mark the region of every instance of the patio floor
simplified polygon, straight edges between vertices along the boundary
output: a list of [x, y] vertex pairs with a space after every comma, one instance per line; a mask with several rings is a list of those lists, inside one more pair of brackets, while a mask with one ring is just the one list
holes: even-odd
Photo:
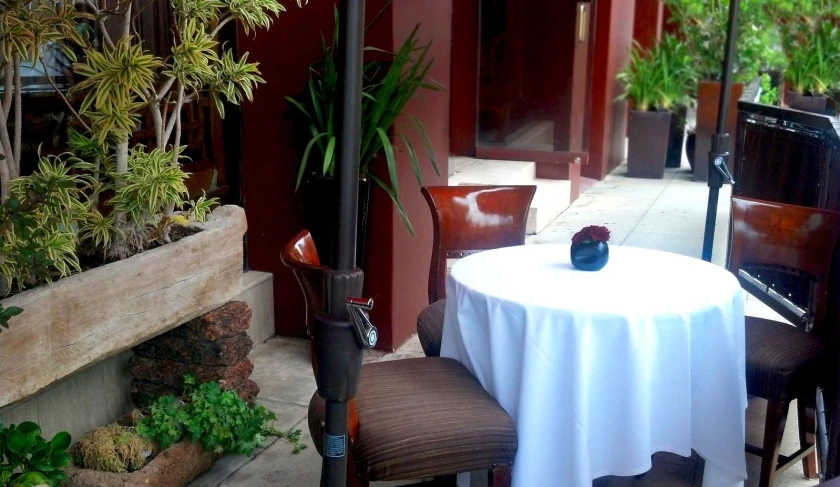
[[[528, 244], [569, 243], [573, 234], [584, 225], [599, 224], [608, 226], [612, 233], [611, 244], [651, 248], [699, 257], [701, 252], [708, 189], [704, 183], [694, 183], [687, 169], [668, 169], [664, 180], [627, 179], [625, 166], [621, 166], [604, 180], [594, 184], [552, 223], [538, 234], [528, 238]], [[316, 388], [309, 361], [308, 341], [294, 339], [274, 338], [255, 347], [250, 357], [256, 363], [252, 378], [261, 388], [259, 402], [277, 413], [276, 426], [281, 429], [300, 428], [308, 448], [294, 456], [288, 443], [272, 438], [250, 458], [242, 456], [226, 456], [216, 463], [211, 470], [189, 485], [196, 487], [253, 487], [269, 485], [295, 487], [319, 486], [320, 459], [311, 441], [306, 420], [307, 405]], [[642, 477], [604, 477], [593, 482], [595, 487], [654, 486], [702, 486], [703, 461], [695, 455], [689, 458], [667, 453], [654, 454], [652, 469]], [[721, 197], [713, 261], [722, 266], [726, 253], [729, 190], [724, 188]], [[752, 399], [747, 412], [747, 437], [752, 442], [760, 446], [764, 419], [764, 400]], [[374, 361], [424, 356], [415, 335], [395, 353], [370, 352], [365, 360]], [[804, 478], [801, 467], [796, 465], [780, 475], [776, 483], [778, 487], [804, 487], [818, 484]], [[795, 419], [788, 422], [782, 453], [794, 452], [798, 445]], [[744, 485], [755, 487], [760, 463], [757, 457], [747, 455], [750, 479]], [[774, 316], [756, 300], [748, 300], [747, 313], [760, 316]], [[471, 486], [487, 485], [484, 473], [474, 473]], [[405, 483], [375, 482], [372, 486], [397, 486]], [[790, 409], [789, 418], [796, 418], [795, 405]]]

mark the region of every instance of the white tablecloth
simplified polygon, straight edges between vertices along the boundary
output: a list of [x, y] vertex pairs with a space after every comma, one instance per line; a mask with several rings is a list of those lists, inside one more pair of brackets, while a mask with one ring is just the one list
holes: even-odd
[[653, 452], [666, 451], [689, 457], [692, 448], [706, 460], [703, 486], [716, 487], [742, 485], [747, 476], [744, 451], [746, 395], [745, 373], [744, 294], [737, 280], [726, 270], [700, 260], [658, 251], [611, 246], [609, 263], [601, 272], [581, 272], [570, 266], [569, 245], [533, 245], [488, 251], [470, 256], [454, 264], [447, 282], [447, 303], [441, 355], [460, 360], [511, 415], [517, 426], [519, 443], [512, 483], [519, 487], [557, 486], [590, 487], [593, 479], [607, 475], [631, 476], [649, 471]]

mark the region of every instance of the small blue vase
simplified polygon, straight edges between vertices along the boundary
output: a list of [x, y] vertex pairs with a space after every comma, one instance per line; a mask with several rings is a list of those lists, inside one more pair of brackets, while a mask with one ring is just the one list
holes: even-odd
[[574, 267], [580, 270], [589, 271], [596, 271], [602, 269], [607, 263], [609, 259], [609, 248], [607, 242], [588, 242], [579, 244], [572, 244], [571, 249], [571, 262]]

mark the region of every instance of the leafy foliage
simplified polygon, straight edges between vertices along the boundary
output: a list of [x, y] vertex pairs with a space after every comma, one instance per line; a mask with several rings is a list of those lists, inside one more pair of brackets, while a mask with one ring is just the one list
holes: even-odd
[[68, 432], [61, 432], [55, 435], [52, 440], [46, 441], [41, 435], [41, 429], [36, 423], [26, 422], [16, 425], [12, 424], [6, 429], [0, 421], [0, 487], [30, 487], [45, 484], [55, 487], [68, 476], [62, 470], [70, 463], [71, 458], [67, 450], [71, 443], [71, 438]]
[[761, 76], [761, 85], [760, 103], [771, 105], [778, 105], [780, 101], [779, 91], [778, 87], [772, 86], [771, 77], [766, 73]]
[[689, 95], [696, 81], [696, 73], [693, 67], [692, 58], [686, 46], [673, 36], [667, 34], [657, 46], [649, 50], [636, 44], [631, 51], [629, 61], [617, 78], [625, 85], [625, 92], [618, 98], [632, 101], [636, 110], [642, 111], [655, 110], [673, 110], [680, 106], [688, 106], [692, 101]]
[[[723, 72], [727, 32], [729, 0], [663, 0], [672, 12], [671, 21], [678, 25], [680, 37], [686, 44], [696, 64], [700, 79], [709, 80], [720, 80]], [[761, 70], [781, 67], [784, 63], [781, 47], [780, 33], [767, 14], [767, 0], [742, 0], [741, 6], [737, 48], [734, 71], [736, 81], [748, 81], [756, 77]]]
[[24, 311], [21, 308], [12, 306], [5, 308], [0, 303], [0, 332], [2, 332], [2, 328], [9, 329], [9, 323], [10, 319], [22, 313]]
[[825, 95], [832, 87], [837, 86], [840, 76], [840, 30], [829, 20], [822, 20], [813, 25], [813, 32], [802, 32], [793, 39], [789, 40], [789, 65], [785, 73], [786, 78], [792, 90], [801, 94], [812, 95]]
[[251, 406], [234, 391], [222, 389], [218, 382], [208, 382], [196, 386], [194, 377], [185, 377], [186, 396], [180, 399], [170, 396], [160, 397], [150, 408], [150, 412], [137, 427], [139, 435], [156, 440], [163, 449], [180, 440], [183, 436], [188, 435], [192, 441], [202, 443], [206, 450], [218, 453], [236, 453], [249, 455], [260, 445], [267, 435], [282, 436], [295, 445], [294, 454], [305, 448], [300, 442], [300, 431], [281, 432], [272, 428], [269, 424], [276, 418], [273, 412], [259, 405]]
[[154, 149], [150, 152], [146, 152], [144, 146], [136, 146], [130, 151], [128, 162], [129, 172], [122, 174], [113, 174], [116, 180], [115, 197], [110, 201], [116, 211], [128, 214], [133, 222], [140, 226], [156, 225], [158, 217], [168, 206], [180, 208], [184, 205], [188, 192], [185, 182], [188, 176], [182, 169], [179, 162], [180, 156], [176, 157], [170, 152]]
[[5, 283], [5, 293], [13, 286], [19, 289], [45, 282], [51, 282], [56, 276], [64, 277], [80, 270], [79, 260], [76, 254], [78, 239], [77, 231], [80, 223], [86, 220], [90, 214], [89, 205], [85, 191], [90, 185], [89, 177], [79, 173], [89, 169], [89, 165], [74, 157], [43, 157], [39, 162], [37, 170], [31, 176], [23, 176], [11, 182], [11, 197], [0, 205], [0, 277]]
[[[419, 89], [440, 90], [439, 86], [427, 78], [433, 62], [428, 56], [431, 42], [421, 46], [418, 38], [419, 23], [410, 33], [398, 51], [393, 53], [367, 48], [387, 57], [386, 61], [380, 60], [365, 62], [362, 98], [362, 126], [360, 157], [360, 178], [369, 177], [388, 194], [397, 208], [408, 230], [415, 233], [399, 197], [396, 163], [397, 146], [389, 135], [400, 117], [404, 116], [422, 140], [431, 165], [439, 175], [439, 168], [430, 141], [420, 120], [404, 111], [408, 103]], [[336, 21], [333, 43], [329, 46], [322, 36], [323, 59], [311, 65], [307, 92], [298, 99], [286, 97], [287, 101], [299, 111], [308, 126], [311, 136], [302, 157], [298, 173], [296, 187], [312, 172], [320, 176], [334, 175], [337, 154], [336, 123], [337, 106], [342, 102], [338, 98], [338, 77], [335, 62], [338, 34]], [[398, 138], [407, 152], [418, 182], [422, 187], [423, 181], [419, 158], [411, 139], [400, 133]], [[384, 155], [389, 182], [372, 172], [374, 163]], [[317, 165], [315, 170], [309, 169], [312, 159]]]

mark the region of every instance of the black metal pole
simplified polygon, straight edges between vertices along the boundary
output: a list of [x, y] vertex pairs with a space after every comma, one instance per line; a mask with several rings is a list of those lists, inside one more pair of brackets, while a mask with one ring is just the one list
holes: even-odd
[[729, 135], [726, 131], [726, 124], [731, 96], [731, 88], [733, 69], [736, 51], [739, 24], [740, 0], [730, 0], [727, 39], [716, 133], [712, 139], [712, 149], [709, 154], [708, 177], [709, 196], [708, 201], [702, 253], [702, 259], [710, 263], [712, 257], [719, 193], [724, 181], [733, 182], [728, 170], [728, 161], [729, 157], [728, 148]]
[[365, 22], [365, 0], [342, 0], [340, 5], [339, 46], [341, 53], [338, 65], [339, 93], [337, 141], [341, 144], [336, 163], [339, 188], [338, 220], [336, 239], [336, 261], [332, 263], [336, 271], [352, 271], [356, 264], [357, 218], [361, 133], [362, 78]]

